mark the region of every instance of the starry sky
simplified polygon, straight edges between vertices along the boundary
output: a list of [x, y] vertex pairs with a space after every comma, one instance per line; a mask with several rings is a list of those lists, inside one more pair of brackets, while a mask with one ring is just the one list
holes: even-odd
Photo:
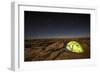
[[24, 31], [25, 31], [24, 33], [25, 39], [29, 39], [32, 38], [30, 39], [39, 38], [67, 38], [82, 37], [89, 37], [90, 35], [90, 14], [86, 14], [72, 13], [66, 13], [50, 12], [44, 12], [28, 11], [24, 11]]

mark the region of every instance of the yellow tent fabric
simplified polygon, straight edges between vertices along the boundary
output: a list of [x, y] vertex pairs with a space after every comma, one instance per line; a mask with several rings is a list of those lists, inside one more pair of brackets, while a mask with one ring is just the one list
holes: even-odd
[[84, 51], [84, 50], [80, 44], [76, 41], [71, 41], [67, 44], [66, 49], [67, 49], [72, 52], [79, 53], [83, 53]]

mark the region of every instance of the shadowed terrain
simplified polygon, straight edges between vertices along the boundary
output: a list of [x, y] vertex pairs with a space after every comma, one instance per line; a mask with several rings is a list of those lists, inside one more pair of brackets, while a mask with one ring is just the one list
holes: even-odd
[[[24, 52], [24, 61], [42, 61], [46, 60], [44, 61], [51, 60], [61, 60], [76, 59], [85, 59], [90, 58], [90, 38], [57, 38], [55, 39], [35, 39], [25, 40], [25, 44], [24, 47], [25, 45]], [[82, 53], [74, 53], [70, 51], [69, 52], [66, 48], [67, 43], [71, 41], [74, 41], [72, 40], [76, 41], [81, 45], [84, 50], [84, 52]]]

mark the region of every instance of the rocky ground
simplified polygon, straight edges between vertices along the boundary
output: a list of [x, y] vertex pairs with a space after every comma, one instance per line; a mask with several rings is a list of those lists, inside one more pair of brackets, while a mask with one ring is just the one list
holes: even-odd
[[[49, 60], [60, 60], [75, 59], [83, 59], [90, 58], [90, 39], [88, 38], [70, 38], [66, 39], [39, 39], [25, 40], [25, 44], [24, 55], [24, 61], [42, 61], [46, 60], [44, 61]], [[84, 53], [79, 53], [81, 54], [71, 52], [66, 49], [66, 46], [69, 41], [73, 41], [72, 40], [79, 42], [83, 49], [84, 49]]]

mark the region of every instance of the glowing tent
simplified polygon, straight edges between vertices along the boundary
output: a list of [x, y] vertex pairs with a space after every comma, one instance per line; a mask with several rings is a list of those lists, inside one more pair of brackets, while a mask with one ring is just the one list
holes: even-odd
[[80, 44], [78, 42], [74, 41], [71, 41], [67, 44], [66, 49], [67, 49], [72, 52], [79, 53], [83, 53], [84, 51], [84, 50]]

